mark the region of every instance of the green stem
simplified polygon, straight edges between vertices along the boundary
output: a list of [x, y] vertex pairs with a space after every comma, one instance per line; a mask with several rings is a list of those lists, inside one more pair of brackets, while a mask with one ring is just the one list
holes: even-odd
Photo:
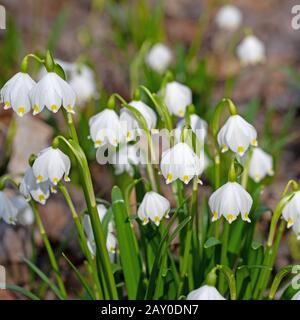
[[181, 295], [184, 284], [185, 278], [186, 278], [189, 265], [189, 261], [192, 239], [194, 222], [194, 218], [197, 212], [198, 196], [198, 177], [194, 177], [193, 182], [193, 187], [191, 203], [190, 212], [191, 219], [188, 226], [188, 229], [186, 234], [185, 241], [180, 243], [184, 243], [184, 248], [183, 259], [180, 261], [182, 262], [180, 270], [180, 277], [181, 279], [178, 287], [177, 298]]
[[[224, 219], [223, 222], [223, 232], [222, 239], [221, 258], [221, 265], [226, 266], [227, 266], [227, 249], [228, 245], [229, 235], [230, 226], [228, 222]], [[223, 276], [220, 276], [219, 281], [219, 289], [221, 293], [224, 293], [225, 289], [225, 280]]]
[[44, 243], [45, 247], [47, 251], [51, 266], [55, 274], [59, 289], [61, 294], [64, 299], [67, 299], [67, 294], [62, 278], [56, 258], [45, 230], [43, 223], [41, 219], [35, 203], [32, 199], [30, 202], [37, 224], [38, 228]]
[[250, 168], [251, 160], [253, 152], [252, 148], [250, 148], [250, 149], [247, 156], [244, 168], [242, 175], [241, 181], [241, 185], [242, 185], [244, 189], [247, 189], [248, 180], [249, 176], [249, 172]]
[[256, 299], [260, 299], [263, 297], [267, 287], [271, 273], [272, 270], [275, 262], [279, 247], [282, 236], [285, 229], [286, 223], [283, 219], [279, 226], [276, 237], [274, 243], [274, 245], [272, 246], [267, 245], [267, 247], [264, 260], [264, 264], [267, 268], [262, 270], [262, 273], [260, 279], [257, 284], [258, 288], [259, 286], [259, 292], [258, 289], [255, 295]]
[[96, 266], [94, 262], [90, 251], [87, 245], [87, 240], [85, 236], [83, 228], [78, 215], [76, 211], [75, 207], [68, 191], [65, 185], [61, 183], [60, 182], [59, 187], [59, 188], [63, 195], [67, 203], [72, 215], [76, 228], [78, 234], [79, 242], [81, 249], [83, 252], [87, 260], [88, 264], [88, 270], [93, 279], [95, 287], [96, 287], [96, 297], [99, 299], [103, 300], [104, 297], [103, 294], [101, 286], [99, 282], [99, 278], [97, 277], [97, 273]]
[[58, 136], [54, 139], [53, 144], [58, 144], [61, 142], [69, 149], [70, 153], [74, 155], [78, 163], [78, 168], [84, 193], [88, 211], [90, 217], [97, 250], [96, 259], [97, 259], [98, 275], [103, 286], [107, 288], [108, 294], [104, 298], [111, 299], [118, 299], [115, 281], [112, 270], [106, 245], [106, 237], [101, 223], [99, 218], [95, 196], [90, 172], [87, 160], [85, 155], [79, 144], [71, 140], [68, 140], [62, 136]]
[[75, 142], [79, 143], [77, 132], [75, 126], [73, 119], [72, 114], [67, 112], [64, 108], [60, 108], [62, 109], [65, 121], [67, 123], [69, 130], [69, 134]]

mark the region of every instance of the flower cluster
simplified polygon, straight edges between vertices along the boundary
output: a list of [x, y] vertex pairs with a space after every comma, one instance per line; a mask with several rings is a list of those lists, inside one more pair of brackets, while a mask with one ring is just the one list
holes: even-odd
[[74, 113], [74, 111], [76, 96], [75, 92], [69, 84], [57, 74], [53, 72], [48, 72], [36, 83], [30, 76], [30, 75], [24, 72], [19, 72], [6, 82], [0, 92], [0, 98], [2, 103], [4, 103], [4, 108], [7, 109], [12, 108], [20, 117], [32, 110], [34, 115], [40, 113], [45, 107], [52, 112], [55, 113], [62, 107], [69, 113]]

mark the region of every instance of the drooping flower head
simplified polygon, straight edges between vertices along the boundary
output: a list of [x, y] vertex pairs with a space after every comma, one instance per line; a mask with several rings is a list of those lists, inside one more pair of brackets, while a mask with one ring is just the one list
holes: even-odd
[[217, 137], [219, 146], [222, 148], [222, 152], [226, 152], [229, 149], [234, 152], [239, 154], [241, 157], [246, 152], [250, 145], [257, 146], [257, 132], [255, 128], [241, 117], [242, 116], [236, 115], [231, 115], [228, 119], [224, 125], [220, 130]]
[[33, 224], [34, 220], [34, 215], [32, 209], [28, 203], [24, 198], [23, 196], [20, 195], [13, 197], [11, 200], [14, 206], [16, 207], [17, 211], [17, 223], [22, 225], [25, 226], [29, 226]]
[[[85, 231], [87, 238], [87, 243], [89, 248], [91, 252], [95, 257], [96, 253], [96, 246], [92, 227], [91, 222], [89, 215], [85, 214], [83, 221], [84, 232]], [[110, 255], [111, 259], [113, 258], [113, 254], [115, 254], [117, 245], [117, 240], [114, 234], [113, 233], [114, 229], [112, 221], [109, 221], [108, 226], [107, 238], [106, 243], [107, 249]], [[104, 205], [100, 204], [97, 207], [99, 218], [101, 222], [102, 222], [107, 213], [107, 209]]]
[[30, 90], [35, 86], [35, 82], [27, 73], [21, 72], [16, 73], [11, 79], [7, 81], [3, 87], [0, 92], [1, 100], [4, 104], [4, 109], [12, 108], [20, 117], [27, 113], [31, 110], [31, 104], [30, 100], [29, 95]]
[[75, 92], [69, 84], [64, 80], [60, 76], [53, 72], [48, 72], [43, 77], [32, 89], [30, 92], [30, 97], [34, 115], [40, 113], [45, 107], [49, 110], [55, 113], [59, 110], [62, 105], [66, 110], [67, 112], [74, 113], [74, 109], [76, 100], [76, 96]]
[[14, 205], [11, 199], [6, 195], [4, 191], [0, 191], [0, 220], [2, 219], [8, 224], [15, 224], [17, 219], [18, 211], [16, 207]]
[[120, 121], [119, 117], [115, 111], [110, 109], [106, 109], [101, 112], [93, 116], [89, 121], [90, 132], [90, 136], [96, 148], [103, 146], [107, 144], [111, 144], [113, 146], [117, 146], [124, 138]]
[[158, 226], [163, 217], [167, 216], [170, 210], [170, 204], [168, 200], [167, 199], [156, 192], [152, 191], [146, 193], [138, 209], [137, 213], [139, 218], [143, 223], [143, 224], [147, 224], [150, 220]]
[[72, 64], [72, 68], [70, 71], [69, 84], [74, 90], [76, 94], [77, 98], [77, 104], [82, 105], [88, 101], [93, 98], [99, 98], [99, 92], [97, 91], [96, 82], [93, 70], [88, 66], [84, 64]]
[[[126, 136], [126, 140], [129, 141], [135, 140], [137, 132], [138, 133], [140, 133], [140, 126], [137, 120], [130, 110], [127, 109], [122, 107], [120, 115], [120, 119], [121, 125], [125, 132], [124, 135]], [[134, 100], [128, 104], [141, 113], [145, 120], [147, 124], [149, 130], [154, 129], [156, 125], [157, 119], [157, 117], [154, 111], [147, 105], [143, 102]]]
[[247, 35], [237, 47], [237, 55], [243, 65], [252, 65], [263, 62], [266, 60], [266, 51], [264, 43], [256, 37], [252, 35]]
[[190, 292], [187, 296], [187, 300], [226, 300], [219, 292], [215, 287], [209, 285], [205, 285], [203, 286]]
[[168, 184], [178, 179], [182, 181], [187, 185], [193, 177], [198, 176], [203, 172], [204, 168], [204, 157], [199, 158], [189, 146], [188, 144], [182, 142], [177, 144], [173, 147], [165, 151], [162, 155], [161, 163], [160, 165], [161, 171], [166, 180], [167, 185]]
[[242, 20], [242, 14], [240, 10], [240, 9], [233, 5], [223, 5], [219, 10], [216, 16], [216, 23], [220, 29], [232, 31], [238, 29], [241, 24]]
[[69, 181], [69, 173], [71, 164], [69, 157], [57, 148], [49, 147], [40, 152], [34, 162], [32, 167], [33, 173], [36, 178], [36, 183], [46, 182], [44, 181], [50, 180], [52, 184], [57, 185], [60, 180], [64, 177], [64, 181]]
[[[190, 125], [192, 130], [195, 134], [199, 142], [199, 143], [204, 144], [205, 139], [207, 135], [208, 126], [206, 121], [202, 119], [197, 115], [196, 114], [192, 114], [191, 116], [190, 114]], [[183, 128], [187, 121], [183, 118], [178, 122], [177, 127], [175, 130], [175, 140], [179, 142], [181, 137], [181, 133]]]
[[37, 179], [34, 174], [31, 166], [25, 172], [24, 176], [21, 181], [20, 183], [19, 190], [22, 195], [27, 199], [31, 197], [36, 201], [44, 205], [49, 197], [50, 196], [51, 184], [49, 180], [47, 180], [43, 182], [37, 183]]
[[213, 215], [212, 221], [216, 221], [223, 215], [230, 224], [238, 217], [239, 213], [244, 221], [250, 222], [249, 216], [250, 210], [252, 206], [253, 201], [250, 195], [241, 185], [236, 182], [228, 182], [219, 188], [210, 196], [209, 201], [209, 206], [211, 211]]
[[252, 156], [250, 162], [249, 175], [255, 182], [259, 182], [263, 179], [268, 175], [271, 176], [274, 174], [273, 165], [273, 160], [272, 156], [266, 153], [266, 152], [259, 148], [255, 148], [254, 147]]
[[165, 103], [168, 108], [170, 113], [176, 116], [180, 117], [184, 117], [186, 110], [187, 106], [191, 104], [192, 102], [192, 92], [190, 88], [178, 82], [175, 81], [167, 83], [165, 90], [165, 95], [164, 99]]
[[152, 69], [158, 72], [159, 73], [163, 73], [167, 69], [171, 62], [172, 58], [172, 53], [170, 49], [164, 44], [160, 43], [157, 43], [151, 48], [146, 57], [146, 62], [149, 66]]
[[298, 234], [298, 227], [300, 233], [300, 191], [296, 191], [294, 195], [291, 199], [284, 207], [282, 213], [283, 218], [285, 219], [287, 223], [287, 227], [289, 228], [295, 225], [294, 231], [297, 231], [294, 233]]

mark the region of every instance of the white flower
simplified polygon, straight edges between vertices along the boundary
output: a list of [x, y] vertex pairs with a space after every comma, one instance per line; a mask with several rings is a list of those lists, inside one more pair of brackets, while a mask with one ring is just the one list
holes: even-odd
[[[120, 119], [121, 125], [125, 133], [126, 139], [127, 141], [131, 141], [135, 139], [136, 137], [136, 133], [140, 133], [140, 127], [139, 123], [135, 117], [132, 113], [132, 112], [125, 108], [121, 108]], [[157, 117], [154, 111], [147, 105], [144, 102], [140, 101], [132, 101], [128, 104], [131, 106], [142, 114], [147, 124], [149, 130], [154, 129], [156, 125], [157, 119]]]
[[33, 115], [40, 113], [45, 107], [51, 111], [55, 113], [63, 106], [67, 111], [67, 112], [74, 113], [74, 108], [76, 99], [76, 95], [74, 91], [69, 84], [54, 72], [49, 72], [36, 84], [30, 92], [30, 97], [33, 108]]
[[119, 117], [114, 110], [106, 109], [101, 112], [93, 116], [89, 121], [90, 132], [90, 136], [96, 148], [104, 145], [109, 144], [116, 146], [123, 140], [123, 137], [121, 125]]
[[4, 104], [4, 109], [12, 108], [19, 116], [22, 116], [30, 111], [31, 107], [31, 101], [30, 103], [29, 93], [36, 83], [27, 73], [20, 72], [15, 74], [11, 79], [7, 81], [3, 87], [0, 92], [1, 100]]
[[237, 55], [243, 65], [252, 65], [263, 62], [266, 60], [265, 46], [263, 42], [256, 37], [252, 35], [250, 35], [245, 37], [242, 41], [237, 47]]
[[254, 147], [252, 156], [250, 162], [249, 174], [252, 179], [256, 182], [259, 182], [266, 177], [266, 175], [272, 176], [274, 174], [273, 167], [273, 157], [268, 154], [261, 149], [259, 148], [255, 148]]
[[[192, 130], [195, 134], [199, 142], [199, 143], [203, 144], [207, 135], [207, 129], [208, 127], [207, 122], [202, 119], [197, 115], [193, 113], [190, 117], [190, 125]], [[181, 133], [186, 121], [185, 119], [182, 119], [178, 122], [177, 127], [175, 130], [175, 137], [176, 141], [180, 142]]]
[[38, 184], [39, 183], [49, 180], [56, 186], [63, 176], [65, 181], [70, 181], [69, 177], [70, 165], [71, 165], [69, 157], [57, 148], [49, 147], [40, 152], [34, 162], [32, 167], [34, 175]]
[[70, 73], [69, 79], [69, 83], [76, 93], [77, 97], [77, 101], [79, 105], [82, 105], [92, 98], [98, 98], [99, 95], [97, 91], [95, 78], [92, 69], [86, 65], [80, 64], [73, 64]]
[[136, 166], [142, 163], [141, 157], [142, 156], [137, 154], [137, 148], [133, 145], [125, 145], [124, 147], [120, 148], [117, 152], [112, 155], [111, 163], [114, 165], [115, 169], [115, 175], [119, 175], [125, 172], [132, 176], [134, 175], [134, 166]]
[[241, 185], [236, 182], [228, 182], [222, 186], [218, 189], [210, 196], [209, 201], [209, 205], [210, 209], [213, 214], [212, 222], [218, 219], [223, 215], [230, 224], [238, 217], [239, 213], [244, 221], [251, 222], [249, 218], [249, 213], [252, 206], [253, 201], [250, 195]]
[[298, 217], [298, 218], [294, 223], [292, 227], [292, 229], [297, 238], [297, 240], [300, 240], [300, 217]]
[[219, 132], [217, 137], [219, 145], [222, 149], [222, 153], [228, 151], [228, 148], [234, 152], [239, 154], [242, 157], [250, 145], [257, 146], [257, 133], [255, 128], [241, 117], [242, 116], [236, 115], [231, 115], [228, 119], [224, 125]]
[[[84, 229], [87, 237], [87, 243], [90, 250], [93, 255], [95, 256], [96, 252], [96, 246], [92, 227], [91, 222], [89, 215], [86, 214], [84, 217], [83, 222]], [[109, 221], [108, 225], [107, 240], [106, 244], [108, 252], [111, 254], [114, 254], [116, 250], [117, 244], [117, 240], [113, 232], [114, 229], [112, 221]], [[105, 206], [101, 204], [100, 203], [97, 207], [99, 218], [102, 223], [104, 221], [103, 220], [106, 214], [107, 214], [107, 210]]]
[[219, 292], [215, 287], [207, 285], [205, 285], [203, 286], [190, 292], [187, 296], [187, 300], [226, 300]]
[[34, 215], [32, 209], [28, 203], [24, 198], [24, 197], [20, 195], [12, 198], [11, 200], [14, 206], [16, 207], [17, 211], [17, 222], [22, 225], [24, 226], [28, 226], [33, 224], [34, 220]]
[[[97, 91], [96, 83], [93, 70], [89, 66], [85, 64], [79, 63], [73, 63], [64, 61], [59, 59], [55, 59], [55, 63], [59, 64], [63, 69], [65, 73], [67, 81], [74, 90], [76, 94], [77, 98], [76, 102], [80, 105], [82, 105], [92, 98], [98, 98], [99, 94]], [[38, 78], [41, 79], [47, 72], [45, 67], [41, 67]]]
[[166, 86], [165, 90], [165, 94], [164, 101], [170, 112], [170, 113], [180, 117], [183, 117], [185, 114], [187, 106], [191, 104], [192, 102], [192, 92], [190, 88], [175, 81], [171, 82], [169, 82]]
[[138, 210], [137, 214], [140, 220], [142, 220], [142, 221], [144, 225], [148, 223], [149, 219], [153, 222], [158, 226], [163, 217], [168, 216], [168, 214], [170, 210], [170, 204], [168, 200], [164, 197], [157, 193], [153, 191], [151, 191], [146, 193], [138, 209]]
[[293, 296], [291, 300], [300, 300], [300, 291], [296, 292]]
[[300, 191], [297, 191], [291, 199], [284, 207], [282, 214], [283, 218], [285, 219], [287, 223], [287, 227], [289, 228], [295, 224], [295, 228], [294, 230], [297, 235], [298, 226], [299, 228], [299, 233], [300, 231]]
[[216, 22], [219, 28], [222, 29], [232, 31], [238, 29], [241, 24], [242, 20], [242, 14], [240, 10], [236, 6], [232, 5], [223, 5], [219, 10], [216, 16]]
[[18, 211], [16, 207], [14, 205], [11, 199], [2, 191], [0, 191], [0, 220], [3, 219], [6, 223], [11, 224], [15, 224], [17, 219]]
[[25, 172], [24, 176], [20, 183], [19, 190], [22, 195], [26, 198], [30, 198], [31, 197], [36, 201], [44, 205], [46, 202], [50, 195], [51, 184], [49, 180], [43, 182], [37, 183], [36, 178], [31, 167], [29, 167]]
[[185, 143], [178, 143], [173, 147], [165, 151], [162, 155], [161, 163], [160, 165], [161, 171], [166, 180], [167, 185], [168, 184], [174, 181], [178, 178], [186, 184], [188, 184], [193, 177], [198, 176], [203, 172], [204, 166], [204, 157], [200, 159], [189, 146]]
[[162, 73], [167, 69], [171, 62], [172, 58], [172, 53], [170, 49], [165, 45], [161, 43], [157, 43], [151, 48], [146, 57], [146, 62], [150, 67], [151, 68], [159, 73]]

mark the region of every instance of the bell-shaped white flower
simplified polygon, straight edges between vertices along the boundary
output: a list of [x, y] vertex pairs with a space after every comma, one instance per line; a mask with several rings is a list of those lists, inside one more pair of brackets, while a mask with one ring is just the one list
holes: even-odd
[[60, 180], [61, 180], [63, 176], [65, 181], [70, 181], [69, 177], [70, 165], [71, 165], [69, 157], [57, 148], [49, 147], [40, 152], [34, 162], [32, 167], [34, 175], [38, 184], [39, 183], [49, 180], [56, 186]]
[[77, 97], [77, 104], [82, 105], [88, 101], [93, 98], [98, 98], [99, 94], [97, 91], [96, 82], [93, 70], [88, 66], [83, 64], [77, 65], [79, 64], [72, 64], [72, 68], [70, 72], [69, 81], [70, 86], [74, 89]]
[[[208, 126], [206, 121], [202, 119], [197, 115], [193, 113], [190, 117], [190, 125], [192, 130], [195, 134], [199, 142], [199, 143], [204, 144], [207, 134]], [[177, 126], [175, 130], [175, 139], [178, 143], [179, 142], [181, 138], [181, 133], [186, 121], [185, 119], [181, 119], [177, 124]]]
[[115, 169], [115, 175], [119, 175], [125, 172], [132, 176], [134, 175], [134, 166], [136, 166], [142, 163], [142, 154], [138, 155], [137, 152], [138, 152], [137, 148], [133, 145], [125, 145], [124, 147], [120, 148], [117, 152], [112, 155], [111, 163], [112, 163]]
[[172, 53], [170, 49], [164, 44], [160, 43], [157, 43], [151, 48], [146, 57], [146, 62], [149, 67], [159, 73], [163, 73], [167, 69], [171, 62], [172, 58]]
[[2, 191], [0, 191], [0, 220], [3, 219], [6, 223], [11, 224], [15, 224], [17, 219], [18, 211], [16, 207], [14, 205], [11, 199]]
[[[66, 79], [70, 85], [74, 90], [76, 94], [77, 99], [76, 101], [80, 106], [85, 104], [89, 100], [93, 98], [98, 98], [99, 94], [97, 90], [96, 82], [93, 70], [89, 66], [85, 64], [79, 63], [73, 63], [64, 61], [59, 59], [55, 59], [55, 63], [59, 64], [63, 69], [65, 73]], [[38, 78], [40, 79], [45, 76], [47, 72], [45, 67], [43, 66], [40, 70]]]
[[182, 181], [187, 185], [193, 177], [198, 176], [203, 172], [204, 168], [204, 157], [199, 158], [189, 146], [188, 144], [180, 142], [173, 147], [165, 151], [162, 155], [161, 163], [160, 165], [161, 171], [166, 180], [167, 185], [168, 184], [178, 179]]
[[[285, 205], [283, 210], [282, 213], [283, 218], [285, 219], [287, 223], [287, 227], [289, 228], [298, 222], [300, 228], [300, 225], [300, 191], [297, 191], [288, 203]], [[298, 231], [297, 230], [298, 225], [297, 224], [294, 231]], [[300, 229], [299, 228], [299, 233], [300, 231]]]
[[[93, 255], [96, 255], [96, 246], [92, 227], [91, 222], [89, 215], [85, 214], [83, 221], [83, 225], [87, 238], [87, 243], [90, 250]], [[110, 254], [114, 254], [116, 251], [117, 244], [117, 240], [113, 232], [114, 229], [112, 221], [109, 221], [108, 226], [107, 238], [106, 243], [107, 249]], [[99, 218], [101, 222], [102, 222], [104, 218], [107, 213], [107, 209], [104, 205], [100, 204], [97, 207]]]
[[168, 216], [168, 214], [170, 210], [170, 204], [168, 200], [164, 197], [157, 193], [153, 191], [151, 191], [146, 193], [138, 209], [137, 215], [144, 225], [148, 223], [149, 221], [150, 220], [156, 224], [158, 226], [163, 217]]
[[11, 200], [13, 204], [16, 208], [17, 210], [17, 223], [18, 223], [24, 226], [29, 226], [33, 224], [34, 220], [34, 215], [32, 209], [28, 203], [24, 198], [23, 196], [20, 195], [13, 197]]
[[50, 196], [51, 184], [49, 180], [43, 182], [37, 183], [37, 179], [35, 176], [31, 167], [29, 167], [25, 172], [24, 176], [20, 183], [19, 190], [22, 195], [27, 199], [31, 197], [36, 201], [44, 205], [49, 197]]
[[122, 141], [124, 137], [123, 137], [121, 125], [119, 117], [115, 111], [110, 109], [106, 109], [101, 112], [93, 116], [89, 121], [90, 132], [90, 136], [96, 148], [103, 146], [109, 143], [114, 146], [116, 146]]
[[241, 185], [236, 182], [228, 182], [219, 188], [210, 196], [209, 201], [209, 206], [211, 211], [213, 215], [212, 221], [216, 221], [218, 219], [223, 215], [230, 224], [238, 217], [239, 213], [244, 221], [251, 222], [249, 218], [249, 213], [252, 206], [253, 201], [250, 195]]
[[164, 99], [165, 103], [169, 110], [171, 114], [175, 115], [179, 117], [183, 117], [185, 114], [187, 106], [191, 104], [192, 102], [192, 92], [190, 88], [175, 81], [171, 82], [169, 82], [166, 86], [165, 91], [165, 95]]
[[240, 9], [233, 5], [223, 5], [219, 10], [217, 14], [215, 19], [216, 23], [220, 29], [231, 31], [237, 30], [241, 24], [242, 20], [242, 14], [240, 10]]
[[29, 96], [29, 93], [36, 83], [27, 73], [19, 72], [14, 75], [11, 79], [7, 81], [3, 87], [0, 92], [1, 100], [4, 104], [4, 109], [12, 108], [20, 117], [27, 113], [31, 110], [31, 104]]
[[[139, 123], [135, 117], [132, 113], [132, 112], [125, 108], [121, 108], [120, 118], [121, 126], [125, 132], [126, 140], [129, 141], [135, 140], [136, 136], [137, 133], [140, 132], [140, 127]], [[154, 129], [156, 125], [157, 119], [157, 117], [155, 113], [152, 108], [151, 108], [143, 102], [141, 101], [132, 101], [128, 104], [131, 106], [142, 114], [147, 124], [149, 130]]]
[[252, 65], [263, 62], [266, 60], [266, 51], [264, 43], [256, 37], [252, 35], [247, 35], [237, 47], [237, 55], [239, 59], [243, 65]]
[[217, 137], [219, 146], [222, 148], [222, 152], [226, 152], [229, 149], [236, 153], [237, 153], [242, 157], [250, 145], [257, 146], [257, 132], [255, 128], [241, 117], [242, 116], [236, 115], [231, 115], [228, 119], [224, 125], [220, 130]]
[[187, 300], [226, 300], [219, 292], [215, 287], [207, 285], [205, 285], [203, 286], [190, 292], [187, 296]]
[[291, 300], [300, 300], [300, 291], [298, 291], [298, 292], [294, 294]]
[[259, 148], [254, 148], [253, 151], [252, 158], [251, 156], [249, 171], [249, 175], [255, 182], [259, 182], [263, 179], [268, 175], [271, 176], [274, 174], [273, 167], [273, 160], [272, 156], [266, 153], [266, 152]]
[[49, 72], [36, 84], [30, 92], [30, 97], [34, 115], [40, 113], [45, 107], [51, 111], [55, 113], [59, 110], [62, 105], [65, 108], [67, 112], [74, 113], [74, 109], [76, 98], [75, 92], [69, 84], [54, 72]]

